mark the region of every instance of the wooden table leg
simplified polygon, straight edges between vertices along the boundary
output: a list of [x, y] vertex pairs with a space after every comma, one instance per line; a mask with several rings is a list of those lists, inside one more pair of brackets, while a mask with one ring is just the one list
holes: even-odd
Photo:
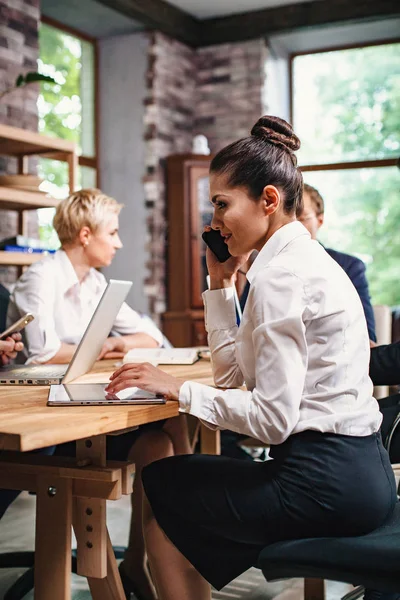
[[[77, 551], [78, 573], [87, 577], [93, 600], [125, 600], [125, 596], [120, 578], [114, 553], [106, 525], [106, 501], [98, 499], [75, 499], [74, 506], [74, 529], [77, 540]], [[102, 466], [106, 465], [106, 436], [103, 435], [77, 441], [77, 460], [90, 460], [93, 465]]]
[[[75, 498], [73, 509], [73, 525], [77, 543], [77, 570], [78, 574], [86, 577], [105, 578], [107, 574], [107, 540], [106, 517], [106, 501], [101, 499], [84, 498]], [[103, 435], [77, 441], [76, 450], [77, 460], [82, 461], [89, 460], [95, 466], [106, 466], [106, 436]]]
[[125, 600], [125, 595], [119, 574], [117, 565], [111, 541], [107, 531], [107, 577], [103, 579], [88, 578], [88, 582], [93, 600]]
[[209, 454], [218, 455], [221, 453], [220, 436], [220, 431], [218, 430], [215, 431], [210, 429], [201, 422], [200, 438], [201, 454]]
[[322, 579], [304, 579], [304, 600], [325, 600], [325, 581]]
[[35, 580], [34, 597], [38, 600], [70, 600], [71, 596], [70, 582], [71, 564], [71, 535], [72, 513], [72, 479], [43, 476], [38, 477], [37, 498], [35, 546]]

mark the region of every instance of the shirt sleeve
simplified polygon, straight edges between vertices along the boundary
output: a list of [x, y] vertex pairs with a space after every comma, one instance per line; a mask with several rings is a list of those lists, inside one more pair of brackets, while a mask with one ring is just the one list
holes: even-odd
[[113, 326], [112, 333], [122, 335], [128, 335], [138, 333], [145, 333], [151, 337], [161, 346], [163, 342], [163, 334], [149, 317], [141, 315], [130, 307], [124, 302], [116, 318]]
[[[254, 327], [252, 337], [254, 347], [256, 384], [252, 392], [236, 389], [219, 390], [193, 382], [186, 382], [181, 387], [179, 400], [181, 411], [190, 413], [207, 422], [212, 427], [226, 428], [261, 440], [271, 444], [280, 444], [290, 435], [298, 422], [300, 414], [300, 403], [305, 381], [308, 358], [304, 321], [308, 303], [303, 284], [297, 277], [285, 269], [277, 267], [267, 267], [253, 279], [249, 294], [247, 312], [251, 311], [251, 316]], [[211, 308], [208, 304], [207, 311]]]
[[208, 334], [208, 341], [211, 352], [213, 373], [215, 385], [219, 387], [237, 387], [243, 385], [244, 379], [236, 360], [235, 347], [235, 340], [238, 329], [236, 318], [236, 314], [234, 298], [234, 289], [231, 287], [215, 290], [209, 290], [203, 293], [203, 299], [205, 306], [205, 327]]
[[9, 314], [12, 312], [20, 317], [29, 312], [33, 314], [35, 318], [23, 331], [26, 358], [26, 364], [33, 363], [45, 363], [57, 353], [61, 346], [61, 341], [57, 334], [54, 319], [55, 305], [54, 286], [48, 283], [54, 281], [40, 272], [30, 268], [17, 283], [11, 296]]
[[366, 271], [365, 264], [360, 260], [353, 257], [354, 259], [348, 270], [348, 275], [356, 289], [358, 293], [362, 303], [367, 325], [369, 337], [372, 341], [376, 342], [375, 321], [373, 309], [370, 298], [368, 282], [366, 276]]

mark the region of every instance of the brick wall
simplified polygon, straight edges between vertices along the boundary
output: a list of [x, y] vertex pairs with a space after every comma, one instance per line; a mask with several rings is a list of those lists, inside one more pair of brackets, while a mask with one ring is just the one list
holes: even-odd
[[156, 319], [165, 311], [165, 246], [166, 234], [164, 160], [169, 154], [188, 152], [191, 148], [193, 134], [194, 104], [196, 81], [195, 51], [180, 42], [171, 39], [160, 33], [152, 33], [149, 51], [149, 63], [147, 77], [147, 93], [145, 101], [145, 120], [146, 170], [144, 181], [147, 216], [148, 246], [150, 261], [147, 266], [149, 275], [145, 283], [145, 290], [149, 300], [149, 309]]
[[194, 50], [159, 33], [154, 33], [151, 38], [147, 79], [148, 93], [145, 101], [146, 149], [146, 173], [144, 178], [148, 229], [148, 249], [151, 257], [148, 266], [149, 276], [145, 283], [151, 313], [157, 318], [165, 309], [165, 262], [167, 225], [165, 211], [166, 206], [164, 160], [169, 154], [190, 152], [194, 135], [202, 133], [208, 138], [211, 151], [215, 152], [232, 141], [248, 134], [252, 126], [264, 111], [262, 103], [266, 54], [265, 41], [258, 39], [243, 43], [220, 45]]
[[[38, 31], [40, 15], [39, 0], [0, 0], [0, 93], [14, 84], [15, 80], [20, 73], [37, 69], [38, 47]], [[27, 129], [37, 131], [38, 125], [38, 117], [36, 103], [39, 91], [37, 85], [31, 85], [24, 89], [16, 90], [0, 99], [0, 122], [4, 124], [21, 127]], [[15, 211], [0, 210], [0, 238], [17, 234], [17, 215]], [[12, 267], [0, 267], [0, 280], [4, 285], [15, 281], [17, 274], [16, 269]], [[15, 159], [0, 157], [0, 173], [16, 173], [17, 164]], [[32, 212], [28, 219], [28, 227], [29, 235], [35, 236], [37, 232], [37, 220], [36, 213]], [[35, 170], [34, 161], [30, 167], [31, 173]]]
[[196, 111], [193, 127], [193, 134], [202, 133], [208, 138], [210, 149], [214, 153], [231, 142], [248, 135], [252, 126], [264, 112], [262, 104], [262, 94], [264, 83], [264, 75], [267, 49], [264, 40], [257, 39], [242, 43], [218, 45], [199, 49], [196, 54], [197, 72], [197, 81], [195, 101]]

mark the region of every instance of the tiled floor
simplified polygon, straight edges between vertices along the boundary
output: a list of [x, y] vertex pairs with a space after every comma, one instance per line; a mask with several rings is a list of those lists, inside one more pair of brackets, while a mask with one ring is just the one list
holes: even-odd
[[[266, 583], [260, 571], [251, 569], [226, 587], [220, 592], [213, 592], [213, 600], [271, 600], [302, 600], [302, 580], [288, 580], [284, 582], [272, 583]], [[35, 497], [24, 492], [14, 503], [0, 522], [0, 552], [15, 550], [28, 550], [34, 548], [34, 523]], [[111, 539], [114, 545], [125, 545], [127, 537], [127, 526], [130, 516], [130, 504], [129, 497], [125, 497], [118, 502], [108, 502], [108, 521]], [[73, 576], [72, 585], [72, 600], [90, 600], [91, 596], [85, 578]], [[2, 569], [0, 573], [0, 600], [3, 600], [4, 593], [10, 585], [21, 573], [16, 569], [10, 570]], [[327, 588], [327, 600], [338, 600], [349, 590], [349, 586], [329, 582]], [[26, 596], [26, 600], [33, 600], [33, 593]]]

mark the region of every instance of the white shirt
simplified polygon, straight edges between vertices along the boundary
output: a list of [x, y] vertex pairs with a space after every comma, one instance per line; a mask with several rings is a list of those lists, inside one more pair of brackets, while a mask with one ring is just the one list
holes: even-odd
[[273, 444], [280, 444], [291, 435], [308, 429], [347, 435], [365, 436], [377, 431], [382, 419], [378, 404], [372, 395], [372, 383], [368, 375], [370, 351], [367, 329], [362, 305], [354, 286], [343, 270], [309, 234], [300, 222], [292, 222], [275, 232], [261, 250], [247, 274], [251, 286], [240, 327], [236, 325], [235, 307], [232, 288], [204, 292], [206, 328], [211, 351], [215, 385], [229, 389], [246, 384], [248, 391], [237, 389], [218, 390], [195, 382], [187, 382], [182, 385], [179, 400], [181, 410], [197, 416], [213, 428], [227, 428]]
[[[80, 284], [74, 268], [67, 255], [62, 249], [55, 253], [32, 265], [17, 282], [11, 296], [6, 320], [10, 324], [27, 312], [31, 312], [35, 318], [24, 331], [27, 363], [37, 362], [42, 363], [46, 362], [58, 352], [62, 342], [77, 345], [82, 337], [107, 284], [106, 280], [100, 272], [92, 268]], [[137, 333], [146, 333], [161, 345], [163, 338], [161, 331], [150, 321], [138, 314], [124, 302], [115, 320], [111, 334], [122, 335]]]

